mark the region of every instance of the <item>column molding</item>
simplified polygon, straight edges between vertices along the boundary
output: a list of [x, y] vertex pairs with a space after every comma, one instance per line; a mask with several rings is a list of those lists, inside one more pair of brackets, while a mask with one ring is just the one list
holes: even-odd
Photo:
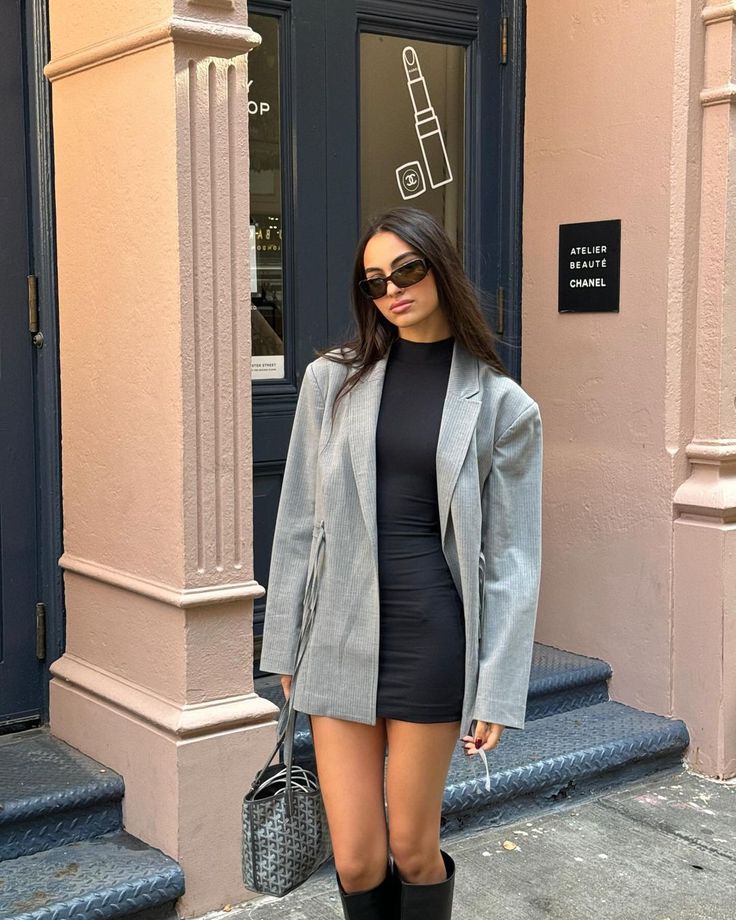
[[120, 569], [70, 554], [64, 552], [58, 563], [64, 570], [158, 601], [180, 608], [202, 607], [242, 600], [253, 600], [265, 594], [265, 588], [254, 580], [246, 580], [240, 583], [230, 582], [220, 585], [205, 585], [200, 587], [180, 588], [130, 573]]
[[250, 437], [250, 305], [248, 203], [242, 178], [248, 171], [246, 56], [232, 58], [214, 57], [184, 41], [175, 50], [178, 190], [181, 293], [182, 381], [184, 408], [184, 547], [184, 580], [188, 589], [238, 581], [249, 562], [250, 515], [245, 516], [251, 485], [252, 449]]
[[98, 666], [94, 666], [72, 654], [67, 654], [51, 665], [51, 672], [55, 678], [63, 682], [65, 690], [115, 709], [120, 715], [157, 730], [174, 742], [184, 738], [206, 737], [212, 733], [265, 724], [271, 725], [277, 712], [273, 703], [254, 692], [196, 703], [181, 703], [165, 697]]
[[77, 73], [162, 44], [180, 42], [207, 47], [221, 56], [241, 55], [260, 44], [262, 37], [248, 27], [226, 22], [172, 16], [130, 32], [52, 59], [43, 70], [49, 80], [56, 81]]
[[736, 22], [736, 0], [729, 0], [729, 2], [721, 3], [715, 3], [705, 6], [701, 13], [701, 18], [706, 25], [730, 20]]

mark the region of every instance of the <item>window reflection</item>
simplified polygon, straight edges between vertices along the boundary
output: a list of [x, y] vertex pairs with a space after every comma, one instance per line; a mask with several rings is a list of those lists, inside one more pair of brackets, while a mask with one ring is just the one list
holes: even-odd
[[282, 219], [279, 45], [278, 20], [273, 17], [251, 13], [249, 23], [262, 37], [261, 45], [248, 54], [250, 181], [250, 243], [251, 289], [252, 380], [284, 378]]

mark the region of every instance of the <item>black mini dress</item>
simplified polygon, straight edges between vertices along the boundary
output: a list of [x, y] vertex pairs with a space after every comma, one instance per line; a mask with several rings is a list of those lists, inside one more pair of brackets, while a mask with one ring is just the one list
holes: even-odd
[[465, 633], [463, 607], [442, 550], [436, 479], [436, 450], [455, 337], [427, 343], [398, 339], [392, 344], [387, 362], [376, 431], [376, 484], [380, 617], [379, 667], [376, 716], [415, 722], [460, 721], [464, 689]]

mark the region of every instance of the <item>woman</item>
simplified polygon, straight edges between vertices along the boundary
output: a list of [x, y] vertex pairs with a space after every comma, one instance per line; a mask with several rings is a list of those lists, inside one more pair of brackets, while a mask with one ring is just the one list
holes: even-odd
[[[346, 918], [451, 918], [455, 862], [440, 846], [441, 803], [451, 756], [458, 742], [469, 757], [495, 748], [505, 727], [523, 729], [540, 577], [542, 431], [538, 405], [506, 372], [493, 347], [493, 337], [457, 253], [440, 224], [422, 210], [402, 206], [372, 221], [357, 246], [351, 288], [358, 335], [342, 347], [323, 351], [308, 366], [299, 394], [275, 528], [260, 668], [279, 674], [286, 698], [294, 689], [294, 708], [309, 713], [318, 773], [333, 846], [337, 884]], [[291, 683], [303, 609], [310, 602], [316, 614], [297, 678]]]

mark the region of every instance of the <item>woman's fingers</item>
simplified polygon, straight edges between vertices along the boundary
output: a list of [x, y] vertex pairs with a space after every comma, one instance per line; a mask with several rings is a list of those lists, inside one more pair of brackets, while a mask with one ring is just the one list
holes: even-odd
[[487, 735], [482, 748], [487, 751], [491, 750], [498, 744], [505, 726], [495, 723], [491, 723], [488, 727]]
[[466, 754], [474, 753], [476, 749], [473, 736], [465, 735], [462, 739], [464, 746]]
[[487, 738], [487, 730], [484, 729], [484, 723], [477, 723], [474, 734], [470, 734], [463, 736], [463, 741], [465, 745], [466, 754], [470, 754], [477, 753], [480, 748]]
[[486, 751], [492, 750], [498, 743], [500, 739], [505, 726], [494, 723], [486, 723], [478, 720], [473, 736], [469, 734], [462, 737], [462, 740], [465, 746], [466, 754], [477, 754], [482, 749]]

